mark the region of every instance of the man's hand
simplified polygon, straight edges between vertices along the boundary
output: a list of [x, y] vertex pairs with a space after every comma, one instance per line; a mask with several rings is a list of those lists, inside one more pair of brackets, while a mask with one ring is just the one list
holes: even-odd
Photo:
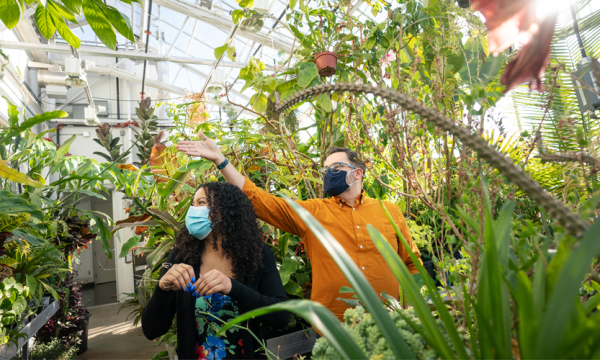
[[230, 277], [215, 269], [207, 272], [206, 274], [201, 274], [201, 276], [196, 283], [196, 297], [213, 294], [217, 292], [220, 292], [224, 294], [228, 294], [231, 291], [232, 285]]
[[178, 150], [185, 153], [190, 156], [198, 156], [206, 159], [218, 165], [223, 162], [225, 158], [220, 151], [218, 146], [214, 140], [208, 138], [202, 131], [198, 131], [198, 136], [204, 141], [180, 141], [176, 146]]
[[169, 291], [169, 290], [174, 291], [178, 290], [191, 291], [196, 290], [193, 284], [196, 280], [193, 268], [189, 265], [185, 264], [174, 264], [160, 280], [159, 282], [159, 286], [161, 289]]

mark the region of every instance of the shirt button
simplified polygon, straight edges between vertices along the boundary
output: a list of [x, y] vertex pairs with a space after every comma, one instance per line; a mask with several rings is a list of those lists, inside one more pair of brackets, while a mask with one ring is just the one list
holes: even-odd
[[361, 226], [357, 226], [357, 229], [361, 228], [359, 227]]
[[361, 250], [363, 247], [363, 245], [360, 245]]
[[362, 270], [365, 270], [365, 267], [362, 267]]
[[352, 209], [355, 210], [355, 208]]

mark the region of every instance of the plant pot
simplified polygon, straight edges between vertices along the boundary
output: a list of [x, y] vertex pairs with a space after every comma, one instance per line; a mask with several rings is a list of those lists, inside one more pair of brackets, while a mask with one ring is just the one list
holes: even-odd
[[87, 351], [88, 347], [89, 324], [89, 318], [93, 315], [89, 312], [88, 312], [85, 318], [84, 328], [81, 339], [82, 341], [78, 348], [77, 355], [80, 355]]
[[318, 69], [319, 75], [323, 77], [328, 77], [333, 75], [336, 73], [337, 61], [338, 55], [332, 52], [326, 51], [325, 52], [321, 52], [315, 55], [315, 63]]

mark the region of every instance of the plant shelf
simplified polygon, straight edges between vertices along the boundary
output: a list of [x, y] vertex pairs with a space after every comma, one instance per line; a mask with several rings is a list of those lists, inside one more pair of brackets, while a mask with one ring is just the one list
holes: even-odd
[[[17, 352], [20, 349], [36, 334], [43, 325], [47, 323], [52, 316], [56, 313], [59, 308], [59, 302], [54, 301], [48, 306], [42, 312], [20, 330], [21, 333], [25, 333], [27, 335], [27, 339], [20, 338], [17, 346], [11, 343], [10, 347], [6, 345], [0, 347], [0, 360], [10, 360]], [[28, 359], [28, 351], [25, 357], [25, 359]]]

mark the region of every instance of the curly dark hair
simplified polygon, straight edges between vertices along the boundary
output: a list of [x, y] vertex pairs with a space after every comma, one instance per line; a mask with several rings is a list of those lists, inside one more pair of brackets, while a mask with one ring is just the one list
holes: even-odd
[[[208, 205], [210, 209], [209, 218], [214, 225], [212, 235], [214, 240], [221, 240], [221, 245], [227, 257], [232, 259], [232, 269], [235, 279], [241, 282], [251, 281], [262, 266], [262, 253], [264, 245], [263, 236], [258, 224], [255, 211], [248, 197], [237, 187], [231, 184], [223, 182], [213, 182], [200, 185], [196, 192], [202, 187], [206, 194]], [[185, 225], [175, 238], [179, 260], [189, 264], [200, 264], [205, 247], [205, 241], [199, 240], [189, 233]], [[215, 241], [213, 247], [218, 250], [218, 241]]]

